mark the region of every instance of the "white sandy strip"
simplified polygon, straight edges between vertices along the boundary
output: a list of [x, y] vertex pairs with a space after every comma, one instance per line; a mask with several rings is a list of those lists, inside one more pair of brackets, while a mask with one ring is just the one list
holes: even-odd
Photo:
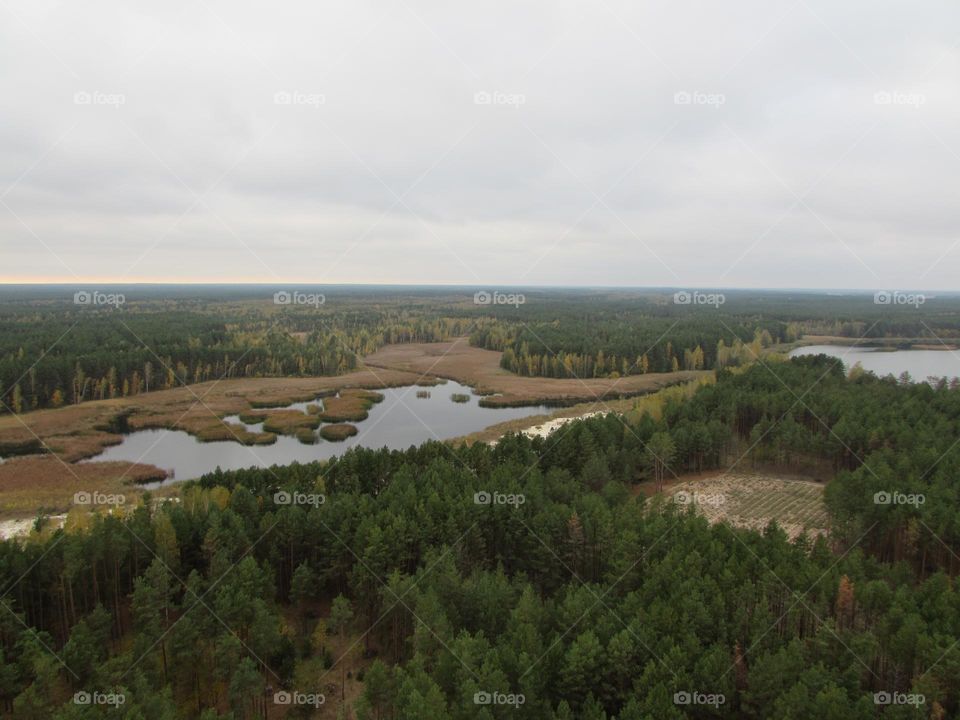
[[[0, 540], [5, 540], [17, 537], [23, 537], [29, 535], [33, 528], [34, 523], [34, 519], [29, 518], [27, 519], [19, 519], [0, 521]], [[66, 519], [66, 514], [50, 516], [46, 518], [47, 525], [52, 524], [54, 528], [62, 527]]]
[[597, 411], [571, 417], [558, 417], [536, 426], [523, 430], [521, 433], [531, 438], [540, 437], [546, 438], [550, 433], [559, 428], [572, 421], [605, 414], [606, 411]]

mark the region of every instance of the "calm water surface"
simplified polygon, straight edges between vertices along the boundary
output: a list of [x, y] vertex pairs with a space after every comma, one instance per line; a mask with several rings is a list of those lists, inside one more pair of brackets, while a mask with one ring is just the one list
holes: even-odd
[[[471, 433], [500, 422], [546, 412], [548, 408], [541, 406], [514, 408], [482, 408], [469, 387], [450, 381], [445, 384], [427, 388], [412, 386], [380, 390], [385, 400], [372, 406], [366, 420], [353, 423], [359, 431], [357, 435], [342, 442], [331, 442], [320, 439], [313, 445], [301, 444], [296, 438], [280, 435], [273, 445], [247, 446], [232, 441], [200, 442], [186, 432], [160, 429], [142, 430], [125, 435], [122, 442], [83, 462], [118, 460], [147, 463], [172, 472], [172, 478], [179, 481], [198, 477], [219, 467], [226, 470], [329, 459], [353, 447], [404, 449], [431, 439], [446, 439]], [[471, 395], [467, 403], [455, 403], [449, 398], [453, 392]], [[309, 401], [283, 406], [304, 410]], [[418, 389], [431, 392], [430, 398], [416, 398]], [[249, 430], [260, 431], [262, 423], [246, 425]], [[224, 421], [241, 424], [237, 416], [228, 416]]]
[[870, 348], [827, 345], [814, 345], [798, 348], [790, 352], [791, 357], [806, 355], [824, 354], [841, 359], [848, 369], [858, 362], [867, 370], [881, 376], [891, 374], [897, 377], [905, 371], [909, 373], [914, 381], [923, 381], [932, 376], [938, 378], [946, 376], [948, 378], [960, 377], [960, 351], [936, 350], [903, 350], [887, 351]]

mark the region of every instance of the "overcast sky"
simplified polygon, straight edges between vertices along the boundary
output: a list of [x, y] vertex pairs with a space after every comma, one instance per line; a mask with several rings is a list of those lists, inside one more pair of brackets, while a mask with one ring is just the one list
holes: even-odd
[[0, 5], [0, 263], [1, 281], [255, 281], [960, 289], [960, 4], [955, 1], [808, 0], [509, 2], [455, 3], [432, 0], [252, 3], [222, 0], [148, 3], [5, 0]]

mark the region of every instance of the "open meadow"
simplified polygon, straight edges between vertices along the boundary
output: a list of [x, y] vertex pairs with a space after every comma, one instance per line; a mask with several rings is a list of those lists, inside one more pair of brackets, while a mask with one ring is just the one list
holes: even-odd
[[484, 395], [483, 404], [490, 406], [529, 405], [540, 404], [564, 406], [590, 401], [610, 400], [648, 393], [679, 382], [689, 381], [710, 373], [706, 371], [681, 371], [665, 373], [652, 373], [613, 378], [559, 378], [519, 376], [500, 367], [502, 353], [471, 346], [466, 336], [451, 341], [438, 343], [416, 343], [388, 345], [365, 358], [366, 366], [420, 374], [424, 373], [451, 379], [474, 388], [476, 392]]

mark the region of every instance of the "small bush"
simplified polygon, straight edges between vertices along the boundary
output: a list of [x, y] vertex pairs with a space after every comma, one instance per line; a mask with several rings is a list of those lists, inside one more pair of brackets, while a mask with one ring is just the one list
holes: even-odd
[[317, 436], [313, 429], [305, 427], [299, 429], [294, 433], [299, 442], [306, 444], [315, 444], [318, 440]]

